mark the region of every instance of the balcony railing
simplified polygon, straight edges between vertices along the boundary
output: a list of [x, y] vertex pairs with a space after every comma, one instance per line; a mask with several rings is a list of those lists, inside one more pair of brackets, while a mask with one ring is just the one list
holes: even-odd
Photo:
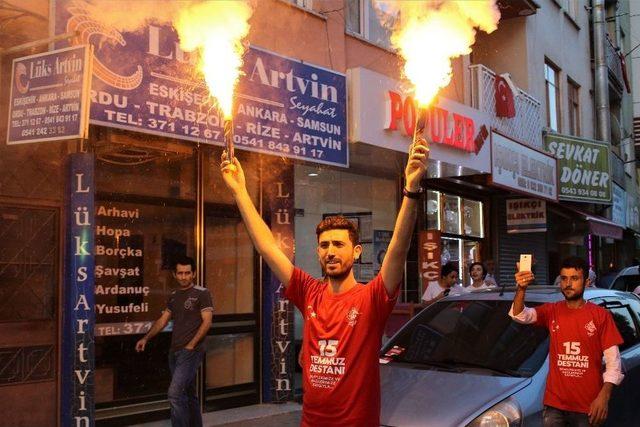
[[606, 61], [609, 72], [610, 77], [612, 77], [618, 88], [620, 90], [624, 89], [624, 84], [622, 67], [618, 51], [616, 47], [611, 40], [607, 35], [605, 43], [605, 53]]
[[492, 127], [506, 135], [537, 148], [543, 148], [542, 133], [542, 114], [541, 103], [528, 93], [518, 88], [514, 94], [515, 108], [515, 117], [511, 118], [496, 117], [495, 92], [495, 84], [496, 74], [484, 65], [470, 65], [471, 78], [472, 106], [491, 115]]

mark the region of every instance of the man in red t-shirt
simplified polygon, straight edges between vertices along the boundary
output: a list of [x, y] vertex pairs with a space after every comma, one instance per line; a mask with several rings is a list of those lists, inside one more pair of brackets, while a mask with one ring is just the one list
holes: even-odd
[[[563, 261], [560, 272], [560, 288], [566, 300], [530, 308], [524, 306], [526, 288], [534, 279], [532, 272], [519, 272], [515, 275], [518, 286], [510, 313], [511, 317], [519, 323], [532, 323], [548, 328], [550, 335], [549, 358], [549, 369], [544, 398], [543, 426], [585, 426], [602, 424], [607, 417], [608, 403], [613, 387], [620, 384], [623, 378], [618, 345], [623, 342], [611, 315], [606, 309], [584, 300], [583, 296], [585, 287], [589, 285], [588, 266], [582, 258], [572, 257]], [[601, 375], [603, 354], [605, 359], [606, 371]]]
[[417, 214], [416, 209], [422, 190], [420, 183], [426, 169], [429, 151], [425, 140], [421, 138], [411, 145], [405, 171], [406, 187], [392, 237], [379, 274], [366, 285], [357, 283], [352, 270], [354, 262], [362, 253], [357, 230], [349, 220], [341, 216], [324, 219], [316, 228], [318, 258], [325, 275], [324, 279], [315, 279], [293, 265], [279, 247], [276, 240], [254, 206], [246, 190], [244, 173], [236, 157], [231, 164], [224, 152], [221, 167], [224, 181], [234, 197], [253, 243], [272, 271], [286, 288], [286, 295], [301, 312], [305, 320], [301, 364], [303, 368], [303, 426], [379, 426], [380, 398], [379, 367], [378, 355], [385, 323], [395, 303]]

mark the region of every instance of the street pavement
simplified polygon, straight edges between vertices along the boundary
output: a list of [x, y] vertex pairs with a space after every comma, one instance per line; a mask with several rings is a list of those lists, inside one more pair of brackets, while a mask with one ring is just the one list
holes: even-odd
[[[283, 404], [261, 404], [210, 412], [203, 413], [203, 425], [206, 427], [267, 427], [271, 426], [288, 427], [296, 427], [300, 425], [302, 405], [292, 402], [288, 402]], [[170, 419], [147, 423], [130, 425], [130, 427], [171, 427]]]
[[294, 412], [257, 419], [224, 424], [219, 425], [222, 427], [269, 427], [273, 426], [284, 427], [298, 427], [300, 424], [301, 416], [301, 412], [298, 411]]

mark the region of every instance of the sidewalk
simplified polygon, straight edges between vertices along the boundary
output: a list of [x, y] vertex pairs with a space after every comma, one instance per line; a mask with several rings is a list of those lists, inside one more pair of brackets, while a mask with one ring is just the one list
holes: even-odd
[[[297, 427], [300, 423], [302, 405], [295, 403], [287, 403], [283, 404], [263, 404], [225, 410], [210, 412], [203, 414], [203, 427], [221, 426], [226, 427], [267, 427], [271, 426], [288, 427]], [[131, 427], [171, 427], [171, 423], [168, 419], [163, 421], [134, 425]]]

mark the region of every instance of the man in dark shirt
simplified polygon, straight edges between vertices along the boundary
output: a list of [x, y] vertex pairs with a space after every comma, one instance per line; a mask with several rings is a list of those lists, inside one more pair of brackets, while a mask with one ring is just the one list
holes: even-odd
[[147, 342], [165, 328], [170, 319], [174, 319], [169, 361], [172, 377], [168, 392], [168, 398], [171, 408], [171, 421], [173, 427], [202, 426], [202, 421], [199, 403], [196, 393], [196, 374], [205, 352], [203, 340], [211, 326], [213, 308], [209, 291], [205, 288], [194, 285], [195, 273], [195, 263], [193, 259], [188, 257], [182, 257], [176, 261], [173, 275], [179, 284], [179, 289], [173, 290], [168, 299], [166, 308], [152, 326], [145, 336], [136, 343], [136, 352], [144, 351]]

